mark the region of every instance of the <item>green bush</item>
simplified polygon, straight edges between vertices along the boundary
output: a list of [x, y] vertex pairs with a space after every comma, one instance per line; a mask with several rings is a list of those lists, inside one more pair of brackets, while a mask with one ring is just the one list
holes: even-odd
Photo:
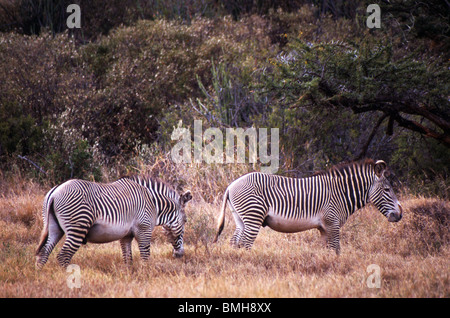
[[[161, 1], [114, 1], [108, 4], [82, 2], [82, 30], [65, 31], [61, 26], [63, 1], [43, 1], [31, 8], [32, 1], [22, 0], [0, 6], [0, 19], [13, 19], [4, 31], [15, 30], [19, 32], [0, 33], [0, 165], [2, 170], [27, 169], [33, 163], [47, 172], [46, 178], [56, 182], [72, 177], [99, 179], [101, 170], [127, 171], [137, 162], [152, 162], [155, 156], [167, 153], [174, 144], [169, 136], [181, 120], [185, 128], [191, 126], [194, 119], [204, 118], [204, 127], [278, 127], [280, 131], [280, 173], [290, 171], [299, 176], [307, 175], [328, 165], [365, 156], [387, 160], [398, 178], [407, 185], [445, 196], [448, 188], [449, 142], [448, 60], [446, 53], [448, 23], [422, 4], [413, 0], [402, 3], [382, 4], [382, 29], [368, 30], [365, 25], [365, 2], [339, 2], [295, 1], [242, 3], [217, 1], [170, 1], [169, 5]], [[417, 18], [421, 21], [431, 16], [430, 22], [421, 26], [407, 24]], [[39, 30], [24, 29], [33, 24], [29, 17], [42, 17], [36, 22]]]
[[42, 130], [37, 126], [34, 118], [29, 114], [25, 114], [20, 106], [14, 102], [2, 101], [0, 103], [0, 160], [5, 161], [9, 157], [16, 153], [24, 155], [32, 154], [40, 150], [41, 145], [40, 140], [42, 137]]

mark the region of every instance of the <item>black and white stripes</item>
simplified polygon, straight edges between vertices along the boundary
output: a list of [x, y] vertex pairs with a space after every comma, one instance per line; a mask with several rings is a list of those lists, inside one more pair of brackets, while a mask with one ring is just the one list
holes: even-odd
[[391, 221], [398, 221], [401, 217], [401, 207], [389, 183], [385, 177], [386, 165], [383, 161], [367, 160], [333, 167], [328, 171], [306, 178], [297, 179], [259, 173], [252, 173], [245, 175], [231, 183], [225, 192], [221, 215], [219, 219], [218, 230], [215, 242], [223, 229], [226, 205], [227, 201], [232, 210], [236, 225], [236, 229], [230, 243], [238, 247], [251, 248], [261, 226], [268, 226], [275, 230], [283, 232], [297, 232], [317, 227], [326, 239], [328, 246], [335, 249], [339, 254], [339, 230], [344, 224], [350, 215], [370, 201]]
[[65, 233], [66, 237], [63, 247], [57, 257], [59, 264], [64, 267], [68, 265], [72, 257], [81, 245], [86, 242], [103, 243], [120, 240], [125, 262], [131, 262], [131, 242], [134, 237], [138, 242], [141, 258], [148, 259], [150, 252], [150, 243], [154, 226], [163, 225], [173, 245], [175, 256], [182, 256], [184, 252], [183, 245], [184, 224], [186, 219], [184, 211], [185, 203], [192, 198], [189, 191], [181, 196], [163, 183], [141, 176], [124, 177], [116, 182], [105, 184], [95, 183], [82, 180], [70, 180], [59, 186], [52, 189], [46, 196], [43, 207], [44, 226], [39, 246], [36, 253], [36, 265], [41, 268], [46, 262], [51, 251]]

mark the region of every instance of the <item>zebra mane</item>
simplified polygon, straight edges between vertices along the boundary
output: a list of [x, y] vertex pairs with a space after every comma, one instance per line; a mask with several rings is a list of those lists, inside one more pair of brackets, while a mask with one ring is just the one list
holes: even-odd
[[177, 191], [176, 191], [171, 187], [164, 182], [160, 180], [157, 178], [152, 177], [148, 175], [144, 175], [134, 174], [135, 175], [130, 175], [122, 177], [121, 179], [128, 179], [137, 183], [147, 188], [150, 188], [156, 191], [158, 191], [165, 194], [169, 197], [178, 201], [180, 197]]
[[338, 173], [339, 174], [347, 170], [352, 167], [372, 166], [372, 168], [375, 164], [375, 161], [371, 159], [368, 158], [357, 161], [346, 162], [338, 164], [337, 164], [325, 170], [317, 172], [316, 172], [311, 176], [326, 175], [334, 174]]

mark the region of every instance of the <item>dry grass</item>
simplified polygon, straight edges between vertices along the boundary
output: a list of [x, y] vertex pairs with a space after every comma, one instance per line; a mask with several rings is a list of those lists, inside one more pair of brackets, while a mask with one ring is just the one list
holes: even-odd
[[[56, 255], [61, 243], [56, 248], [45, 267], [40, 272], [34, 269], [34, 253], [42, 224], [40, 219], [41, 205], [46, 189], [27, 181], [21, 181], [8, 188], [1, 184], [4, 194], [0, 198], [0, 297], [449, 297], [449, 224], [450, 202], [437, 199], [407, 196], [402, 199], [405, 212], [403, 220], [396, 224], [388, 223], [384, 217], [372, 207], [365, 208], [351, 217], [342, 232], [341, 255], [337, 256], [323, 246], [317, 231], [289, 234], [278, 233], [266, 228], [262, 229], [251, 251], [232, 249], [228, 243], [234, 229], [234, 223], [228, 210], [225, 229], [217, 244], [210, 243], [215, 231], [215, 218], [219, 212], [220, 194], [209, 204], [198, 195], [190, 204], [187, 211], [189, 216], [185, 238], [186, 257], [179, 259], [172, 258], [171, 246], [166, 241], [160, 230], [156, 231], [151, 251], [153, 255], [147, 264], [139, 260], [137, 246], [133, 242], [134, 262], [130, 268], [123, 264], [118, 242], [101, 245], [87, 244], [77, 252], [72, 261], [81, 267], [81, 288], [70, 289], [67, 284], [68, 273], [57, 266]], [[381, 270], [381, 288], [368, 288], [366, 282], [371, 272], [366, 272], [369, 264], [378, 264]]]

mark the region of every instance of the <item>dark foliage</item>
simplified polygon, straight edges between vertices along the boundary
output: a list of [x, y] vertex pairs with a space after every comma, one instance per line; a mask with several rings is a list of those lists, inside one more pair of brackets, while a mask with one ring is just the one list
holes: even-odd
[[[366, 157], [382, 159], [391, 164], [399, 182], [433, 193], [447, 195], [450, 162], [449, 43], [448, 3], [440, 1], [380, 1], [382, 24], [381, 29], [368, 29], [365, 25], [367, 1], [293, 1], [198, 1], [112, 1], [0, 0], [0, 70], [0, 166], [7, 171], [15, 164], [39, 176], [59, 180], [72, 177], [99, 178], [101, 166], [128, 163], [152, 150], [166, 153], [173, 145], [170, 135], [180, 120], [189, 127], [196, 118], [204, 119], [205, 127], [279, 127], [281, 173], [290, 172], [301, 177], [336, 163]], [[66, 24], [68, 2], [80, 4], [82, 29], [68, 30]]]

